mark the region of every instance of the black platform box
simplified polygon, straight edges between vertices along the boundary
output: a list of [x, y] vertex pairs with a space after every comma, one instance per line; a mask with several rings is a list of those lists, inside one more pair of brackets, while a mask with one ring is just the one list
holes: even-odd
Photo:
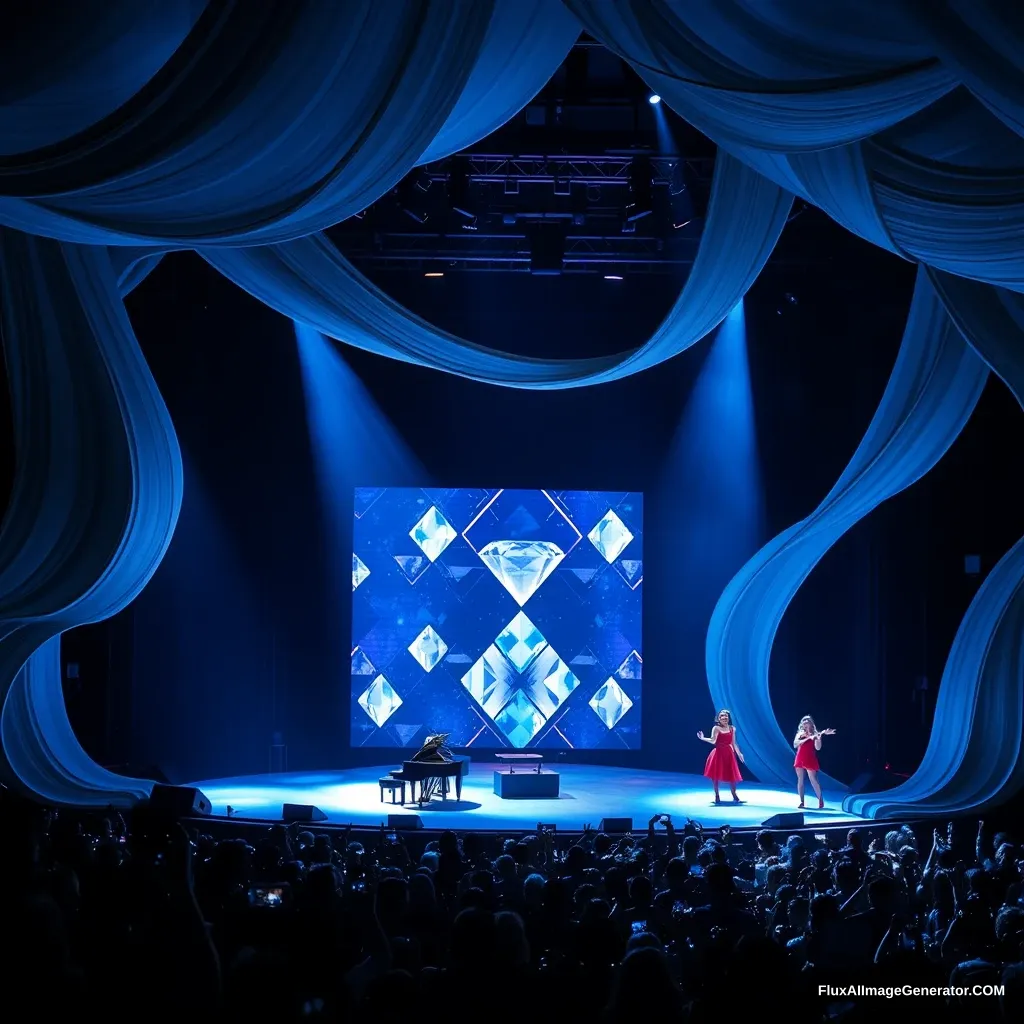
[[510, 772], [506, 769], [494, 771], [494, 793], [504, 799], [555, 799], [559, 797], [560, 776], [556, 771], [544, 770], [538, 773], [534, 770]]

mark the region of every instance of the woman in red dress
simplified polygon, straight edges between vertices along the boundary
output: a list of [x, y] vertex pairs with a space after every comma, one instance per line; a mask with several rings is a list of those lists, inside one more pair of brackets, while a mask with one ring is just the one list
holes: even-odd
[[800, 808], [804, 808], [805, 778], [809, 779], [812, 788], [819, 800], [819, 809], [825, 808], [820, 785], [817, 778], [817, 773], [820, 767], [817, 754], [821, 747], [821, 740], [823, 736], [836, 734], [834, 729], [818, 730], [811, 716], [806, 716], [800, 721], [794, 743], [796, 754], [794, 765], [797, 777], [797, 788]]
[[704, 774], [713, 784], [715, 804], [720, 804], [719, 782], [728, 782], [734, 802], [740, 802], [735, 784], [743, 779], [736, 759], [743, 763], [744, 757], [736, 741], [736, 730], [732, 722], [731, 713], [723, 708], [717, 716], [717, 723], [713, 728], [710, 736], [706, 737], [702, 731], [697, 732], [698, 739], [711, 744], [714, 748], [707, 757]]

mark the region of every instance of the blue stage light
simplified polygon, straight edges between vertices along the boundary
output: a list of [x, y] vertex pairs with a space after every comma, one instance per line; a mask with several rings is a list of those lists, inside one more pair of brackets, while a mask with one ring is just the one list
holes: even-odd
[[650, 104], [655, 105], [659, 104], [661, 101], [660, 95], [656, 94], [652, 94], [649, 98]]

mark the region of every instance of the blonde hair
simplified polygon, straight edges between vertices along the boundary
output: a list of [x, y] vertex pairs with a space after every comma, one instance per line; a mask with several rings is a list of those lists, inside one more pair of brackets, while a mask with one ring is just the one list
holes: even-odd
[[817, 728], [813, 718], [809, 715], [805, 715], [800, 721], [798, 728], [798, 734], [800, 733], [805, 722], [810, 723], [812, 732], [817, 732]]
[[731, 712], [727, 709], [722, 708], [716, 716], [716, 725], [718, 725], [718, 720], [724, 713], [728, 718], [728, 723], [730, 728], [734, 728], [734, 724]]

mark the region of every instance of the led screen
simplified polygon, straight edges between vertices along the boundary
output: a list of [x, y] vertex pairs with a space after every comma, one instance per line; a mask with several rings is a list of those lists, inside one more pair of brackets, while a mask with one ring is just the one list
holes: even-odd
[[643, 528], [641, 493], [587, 491], [378, 488], [356, 488], [354, 505], [353, 602], [351, 670], [351, 741], [354, 746], [413, 748], [432, 732], [448, 732], [451, 747], [487, 749], [639, 749], [641, 738]]

